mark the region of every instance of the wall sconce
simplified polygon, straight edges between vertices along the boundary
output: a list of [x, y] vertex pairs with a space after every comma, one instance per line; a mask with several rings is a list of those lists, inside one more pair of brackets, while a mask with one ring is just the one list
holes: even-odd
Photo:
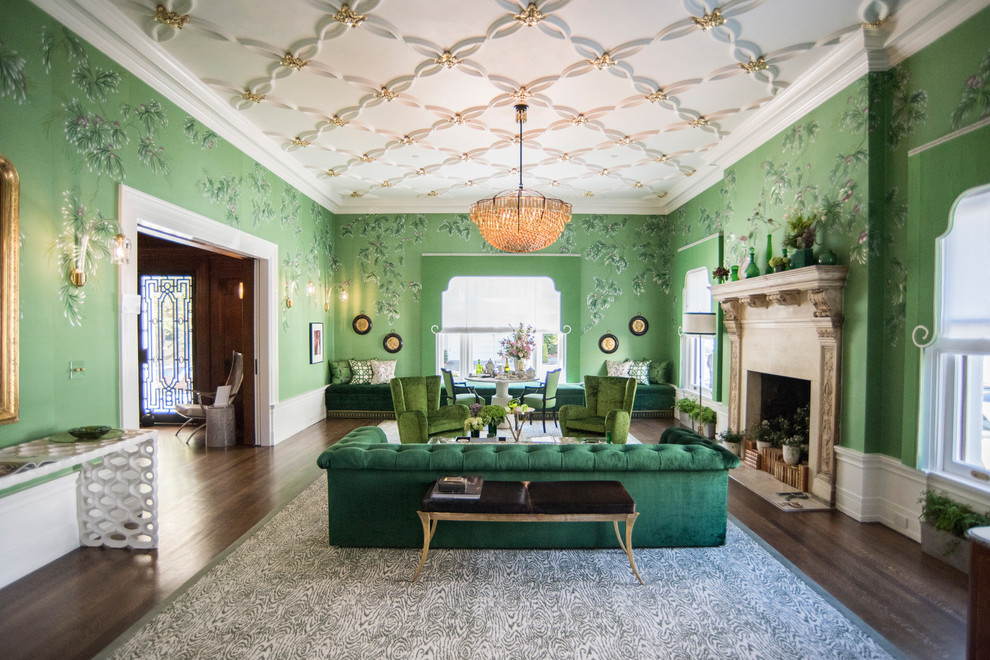
[[286, 282], [286, 290], [285, 305], [287, 309], [292, 307], [292, 296], [296, 286], [296, 281]]
[[131, 242], [125, 235], [118, 233], [114, 238], [111, 247], [111, 262], [117, 265], [123, 265], [129, 263], [129, 256], [131, 248]]
[[311, 280], [307, 282], [306, 291], [307, 296], [312, 296], [315, 292], [315, 286], [314, 282]]
[[338, 292], [338, 296], [341, 302], [346, 302], [349, 296], [347, 288], [351, 284], [349, 279], [342, 282], [336, 285]]
[[[113, 264], [126, 263], [130, 244], [129, 240], [121, 234], [111, 237], [110, 233], [116, 230], [117, 226], [115, 222], [99, 218], [81, 232], [70, 229], [72, 240], [65, 247], [61, 258], [68, 269], [68, 279], [73, 286], [78, 288], [84, 286], [88, 280], [86, 264], [87, 260], [93, 262], [97, 257], [110, 255]], [[123, 261], [118, 261], [118, 251], [122, 256]]]

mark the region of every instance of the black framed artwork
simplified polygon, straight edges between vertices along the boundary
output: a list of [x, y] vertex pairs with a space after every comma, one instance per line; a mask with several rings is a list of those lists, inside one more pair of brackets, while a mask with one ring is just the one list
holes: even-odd
[[638, 315], [632, 318], [629, 323], [629, 331], [635, 336], [642, 336], [648, 331], [649, 325], [645, 317]]
[[618, 349], [619, 343], [617, 337], [610, 333], [608, 333], [601, 336], [599, 340], [599, 347], [602, 352], [608, 354], [612, 354]]
[[393, 332], [386, 335], [383, 339], [383, 346], [386, 351], [393, 354], [399, 352], [402, 347], [402, 340], [401, 336]]
[[370, 332], [372, 328], [372, 320], [366, 314], [360, 314], [355, 316], [352, 322], [352, 327], [355, 332], [360, 335], [364, 335]]

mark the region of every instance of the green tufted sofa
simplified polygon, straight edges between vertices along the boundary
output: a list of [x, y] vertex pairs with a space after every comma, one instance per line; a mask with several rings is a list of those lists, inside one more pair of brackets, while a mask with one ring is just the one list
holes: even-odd
[[[662, 436], [660, 445], [571, 445], [471, 444], [405, 445], [387, 444], [384, 432], [377, 427], [359, 427], [320, 454], [317, 464], [328, 473], [329, 537], [330, 545], [349, 546], [422, 547], [422, 526], [415, 513], [429, 483], [444, 475], [477, 474], [489, 480], [620, 480], [635, 500], [640, 514], [633, 533], [633, 547], [716, 546], [725, 542], [727, 511], [728, 470], [740, 464], [737, 456], [690, 431]], [[517, 525], [474, 522], [439, 526], [433, 547], [618, 547], [611, 525], [600, 523], [529, 523]]]

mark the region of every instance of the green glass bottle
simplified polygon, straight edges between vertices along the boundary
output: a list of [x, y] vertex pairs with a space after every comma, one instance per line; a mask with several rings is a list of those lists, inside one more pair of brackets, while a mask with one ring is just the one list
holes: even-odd
[[745, 270], [745, 274], [746, 278], [758, 277], [761, 273], [759, 268], [755, 260], [755, 248], [751, 247], [749, 249], [749, 263]]
[[606, 434], [606, 444], [612, 444], [611, 433], [607, 431]]
[[766, 264], [765, 274], [769, 274], [773, 272], [773, 268], [768, 264], [773, 256], [772, 235], [768, 233], [767, 237], [766, 254], [766, 258], [767, 266]]

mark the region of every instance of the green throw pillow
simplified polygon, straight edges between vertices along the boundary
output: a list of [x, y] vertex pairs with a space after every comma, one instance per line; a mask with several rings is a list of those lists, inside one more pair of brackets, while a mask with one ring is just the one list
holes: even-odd
[[332, 384], [346, 384], [351, 382], [352, 374], [349, 360], [337, 360], [330, 363], [332, 379]]
[[649, 376], [651, 364], [651, 361], [647, 360], [640, 361], [634, 361], [630, 363], [628, 376], [636, 379], [638, 383], [647, 385], [650, 383]]
[[661, 362], [657, 361], [653, 361], [649, 369], [649, 382], [654, 384], [661, 383], [667, 383], [670, 381], [671, 367], [671, 361], [665, 361]]
[[350, 360], [350, 366], [352, 374], [351, 384], [371, 384], [373, 375], [372, 365], [370, 360]]

